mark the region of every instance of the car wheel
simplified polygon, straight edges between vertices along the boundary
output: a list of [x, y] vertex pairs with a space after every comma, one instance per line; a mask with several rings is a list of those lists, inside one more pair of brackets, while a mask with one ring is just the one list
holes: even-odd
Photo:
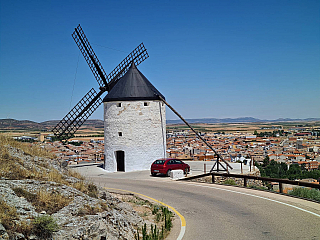
[[152, 176], [156, 176], [156, 173], [152, 173], [151, 172]]
[[167, 172], [167, 176], [170, 177], [171, 170], [170, 168]]

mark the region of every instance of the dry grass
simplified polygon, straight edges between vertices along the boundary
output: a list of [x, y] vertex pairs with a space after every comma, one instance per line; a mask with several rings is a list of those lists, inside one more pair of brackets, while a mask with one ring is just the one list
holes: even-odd
[[3, 177], [7, 179], [17, 180], [20, 179], [31, 179], [40, 180], [51, 181], [70, 186], [74, 186], [66, 181], [66, 176], [73, 177], [79, 179], [81, 183], [80, 184], [76, 184], [76, 188], [85, 193], [94, 192], [90, 188], [90, 184], [85, 184], [84, 181], [85, 178], [78, 173], [74, 171], [70, 170], [65, 170], [65, 175], [52, 167], [44, 161], [44, 162], [37, 163], [37, 167], [25, 167], [24, 163], [21, 159], [11, 156], [8, 150], [8, 146], [14, 147], [23, 150], [27, 155], [36, 156], [47, 158], [54, 159], [54, 155], [42, 149], [38, 146], [28, 143], [18, 142], [13, 139], [0, 134], [0, 177]]
[[15, 227], [14, 226], [14, 231], [12, 232], [17, 232], [21, 233], [25, 236], [30, 236], [33, 231], [33, 226], [30, 222], [24, 221], [20, 221], [22, 222], [17, 223]]
[[66, 197], [58, 193], [49, 193], [45, 191], [42, 190], [37, 193], [38, 204], [37, 202], [36, 207], [37, 211], [46, 211], [47, 214], [51, 214], [56, 212], [58, 211], [69, 204], [73, 199], [71, 198]]
[[18, 218], [17, 212], [15, 207], [12, 207], [2, 200], [0, 198], [0, 221], [3, 226], [7, 229], [10, 229], [14, 227], [15, 225], [14, 220], [17, 220]]
[[44, 190], [40, 190], [35, 194], [29, 192], [21, 188], [13, 188], [14, 193], [15, 192], [17, 196], [26, 198], [26, 200], [32, 204], [36, 209], [37, 212], [41, 212], [44, 211], [49, 214], [55, 213], [61, 209], [69, 204], [73, 199], [64, 196], [59, 193], [51, 193]]
[[34, 145], [30, 143], [20, 142], [15, 140], [11, 137], [5, 136], [7, 135], [0, 134], [0, 144], [1, 146], [5, 146], [9, 145], [12, 147], [18, 148], [24, 151], [26, 155], [42, 157], [53, 159], [55, 158], [55, 155], [51, 153], [46, 150]]
[[0, 222], [8, 232], [9, 236], [13, 233], [15, 232], [19, 232], [25, 235], [26, 236], [30, 235], [32, 231], [32, 225], [30, 222], [24, 221], [19, 221], [21, 222], [15, 221], [19, 219], [15, 207], [10, 206], [5, 202], [1, 200], [0, 201]]
[[72, 187], [73, 187], [82, 192], [86, 194], [91, 197], [98, 198], [99, 193], [97, 188], [95, 184], [86, 182], [87, 181], [81, 180], [80, 181], [73, 184]]
[[101, 201], [100, 200], [99, 204], [94, 205], [96, 206], [85, 205], [81, 208], [79, 210], [77, 215], [79, 216], [90, 215], [94, 215], [100, 212], [107, 211], [109, 208], [107, 204], [105, 202]]
[[68, 169], [66, 169], [66, 173], [69, 177], [73, 177], [81, 180], [85, 180], [85, 178], [79, 173], [75, 171]]
[[55, 169], [51, 168], [53, 169], [50, 169], [50, 171], [47, 175], [49, 181], [51, 181], [66, 185], [68, 185], [68, 183], [65, 179], [65, 176]]

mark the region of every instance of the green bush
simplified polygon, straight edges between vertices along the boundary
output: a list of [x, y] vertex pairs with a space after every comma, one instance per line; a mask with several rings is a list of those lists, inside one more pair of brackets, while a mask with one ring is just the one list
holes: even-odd
[[36, 217], [33, 221], [33, 226], [34, 232], [38, 237], [46, 239], [51, 237], [54, 231], [55, 232], [59, 230], [59, 229], [58, 225], [53, 217], [48, 215], [42, 215], [44, 216]]
[[250, 185], [247, 187], [250, 188], [261, 190], [268, 190], [268, 188], [264, 186]]
[[316, 189], [311, 189], [299, 187], [295, 188], [293, 188], [293, 190], [288, 194], [296, 196], [310, 199], [315, 200], [320, 202], [320, 191]]
[[226, 179], [224, 182], [224, 184], [231, 185], [236, 185], [236, 183], [234, 179]]

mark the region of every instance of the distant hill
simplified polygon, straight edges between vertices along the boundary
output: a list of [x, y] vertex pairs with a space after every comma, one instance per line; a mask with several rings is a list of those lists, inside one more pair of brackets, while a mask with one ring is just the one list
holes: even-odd
[[[221, 119], [213, 118], [191, 119], [186, 119], [187, 122], [192, 123], [248, 123], [267, 122], [305, 122], [316, 121], [320, 121], [320, 118], [315, 118], [299, 119], [281, 118], [274, 120], [263, 120], [251, 117], [245, 117], [241, 118], [225, 118]], [[167, 124], [179, 124], [184, 123], [180, 120], [167, 120]]]
[[45, 130], [45, 127], [43, 126], [39, 123], [27, 120], [23, 120], [7, 119], [0, 119], [0, 129], [4, 129], [27, 130]]
[[[4, 119], [0, 119], [0, 130], [26, 130], [51, 131], [52, 128], [55, 127], [59, 120], [51, 120], [38, 123], [33, 121], [26, 120]], [[242, 118], [226, 118], [222, 119], [214, 118], [189, 119], [185, 119], [190, 123], [206, 123], [210, 124], [215, 123], [247, 123], [268, 122], [303, 122], [320, 121], [320, 118], [295, 119], [285, 118], [281, 118], [274, 120], [263, 120], [255, 118], [249, 117]], [[81, 127], [88, 127], [103, 128], [104, 124], [103, 120], [95, 119], [91, 120], [87, 120]], [[184, 123], [180, 120], [167, 120], [167, 125], [174, 124], [179, 124]]]
[[[46, 121], [39, 123], [33, 121], [25, 120], [5, 119], [0, 119], [0, 129], [5, 130], [11, 130], [9, 129], [16, 130], [30, 130], [47, 131], [45, 130], [51, 131], [52, 128], [56, 126], [59, 121], [60, 120], [52, 120]], [[83, 127], [90, 127], [103, 128], [105, 123], [101, 120], [87, 120], [83, 125]]]

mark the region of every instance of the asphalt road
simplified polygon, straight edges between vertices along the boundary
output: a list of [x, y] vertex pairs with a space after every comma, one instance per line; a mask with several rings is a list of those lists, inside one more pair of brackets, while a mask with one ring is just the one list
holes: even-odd
[[[255, 190], [236, 187], [211, 184], [173, 181], [165, 177], [153, 177], [149, 176], [149, 171], [129, 173], [107, 173], [103, 170], [95, 166], [89, 167], [80, 167], [75, 169], [103, 187], [120, 189], [137, 192], [152, 197], [173, 207], [186, 219], [186, 230], [183, 239], [187, 240], [206, 239], [298, 239], [320, 239], [320, 204], [272, 193]], [[176, 237], [180, 233], [174, 232], [172, 237]]]

